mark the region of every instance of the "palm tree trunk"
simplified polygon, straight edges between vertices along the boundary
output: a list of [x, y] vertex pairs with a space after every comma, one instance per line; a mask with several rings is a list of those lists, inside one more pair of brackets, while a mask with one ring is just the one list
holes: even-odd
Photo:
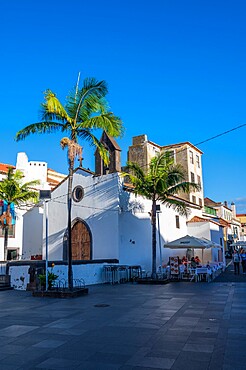
[[7, 261], [7, 256], [8, 248], [7, 250], [8, 244], [8, 235], [9, 227], [10, 226], [6, 225], [4, 227], [4, 261]]
[[152, 278], [156, 278], [156, 202], [155, 195], [152, 199], [152, 211], [151, 215], [152, 227]]
[[69, 160], [69, 167], [68, 188], [67, 204], [68, 208], [68, 215], [67, 236], [67, 250], [68, 270], [68, 286], [69, 290], [73, 290], [73, 280], [72, 259], [72, 251], [71, 230], [71, 220], [72, 200], [72, 193], [73, 173], [73, 169], [74, 161], [70, 159]]
[[10, 205], [8, 202], [6, 213], [4, 213], [4, 221], [3, 221], [5, 225], [4, 226], [4, 260], [7, 261], [8, 247], [8, 241], [9, 227], [11, 224], [12, 217], [11, 214], [10, 209]]

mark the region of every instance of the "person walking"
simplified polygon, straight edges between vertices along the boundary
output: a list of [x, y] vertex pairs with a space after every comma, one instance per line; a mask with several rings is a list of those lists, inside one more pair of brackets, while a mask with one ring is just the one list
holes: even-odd
[[235, 250], [233, 256], [232, 261], [233, 259], [234, 267], [234, 274], [238, 274], [239, 276], [240, 272], [240, 256], [237, 250]]
[[244, 249], [242, 249], [241, 252], [240, 256], [241, 260], [242, 270], [243, 270], [243, 274], [246, 274], [246, 253]]

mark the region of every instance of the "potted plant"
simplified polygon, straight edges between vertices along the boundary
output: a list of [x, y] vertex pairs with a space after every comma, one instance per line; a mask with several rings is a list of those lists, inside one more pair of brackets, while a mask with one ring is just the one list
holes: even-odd
[[[55, 280], [58, 278], [58, 275], [57, 275], [52, 272], [48, 271], [48, 290], [51, 290], [54, 285]], [[38, 275], [39, 280], [41, 285], [41, 288], [44, 289], [46, 288], [46, 274], [42, 274]]]

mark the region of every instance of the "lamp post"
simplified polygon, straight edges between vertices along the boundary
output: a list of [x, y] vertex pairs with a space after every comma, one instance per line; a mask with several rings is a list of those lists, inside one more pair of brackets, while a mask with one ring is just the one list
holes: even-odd
[[156, 207], [157, 218], [158, 226], [158, 231], [159, 241], [159, 245], [160, 261], [160, 272], [162, 272], [162, 255], [161, 242], [160, 229], [159, 214], [162, 212], [161, 209], [160, 205], [157, 204]]
[[45, 267], [46, 285], [46, 292], [48, 289], [48, 202], [51, 198], [51, 191], [49, 190], [40, 190], [39, 195], [39, 199], [43, 201], [44, 206], [45, 224], [45, 240], [46, 262]]

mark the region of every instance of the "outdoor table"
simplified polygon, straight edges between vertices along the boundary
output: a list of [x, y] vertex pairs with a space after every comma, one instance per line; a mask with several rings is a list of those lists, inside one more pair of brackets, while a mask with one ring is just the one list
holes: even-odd
[[201, 281], [204, 276], [205, 276], [206, 281], [209, 282], [211, 280], [213, 272], [212, 273], [212, 269], [205, 267], [199, 267], [195, 269], [197, 270], [196, 271], [195, 273], [196, 277], [196, 281]]

